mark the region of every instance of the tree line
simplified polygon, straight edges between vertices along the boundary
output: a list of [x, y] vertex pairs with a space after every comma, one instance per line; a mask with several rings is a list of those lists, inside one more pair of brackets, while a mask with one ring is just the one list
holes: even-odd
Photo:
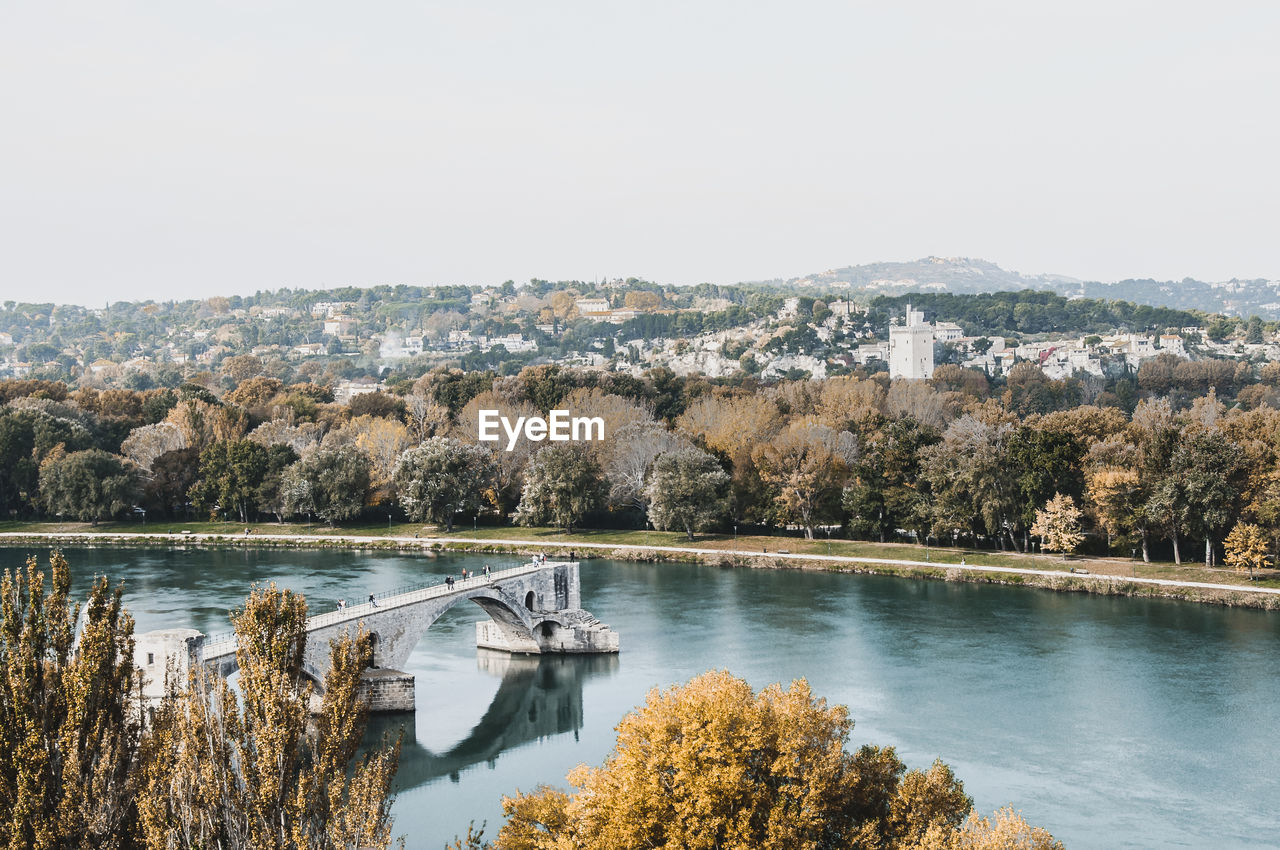
[[[1045, 535], [1032, 534], [1039, 513], [1058, 495], [1076, 510], [1093, 551], [1169, 552], [1180, 563], [1191, 541], [1203, 547], [1207, 565], [1222, 560], [1225, 540], [1238, 524], [1270, 546], [1280, 534], [1280, 368], [1170, 364], [1157, 357], [1138, 370], [1133, 408], [1101, 391], [1088, 400], [1071, 381], [1050, 381], [1030, 364], [1020, 364], [1001, 386], [975, 370], [943, 365], [928, 382], [891, 381], [883, 374], [773, 383], [710, 381], [655, 369], [641, 377], [539, 366], [507, 377], [440, 369], [393, 388], [336, 404], [327, 388], [250, 374], [225, 390], [216, 383], [144, 392], [78, 390], [44, 382], [0, 383], [0, 508], [12, 518], [57, 517], [90, 521], [128, 515], [169, 518], [211, 516], [238, 521], [301, 518], [332, 523], [363, 517], [399, 517], [451, 527], [459, 518], [556, 526], [656, 527], [694, 533], [742, 525], [871, 539], [974, 544], [1027, 551]], [[606, 440], [593, 443], [518, 443], [513, 451], [478, 440], [478, 411], [493, 408], [513, 421], [555, 408], [605, 420]]]

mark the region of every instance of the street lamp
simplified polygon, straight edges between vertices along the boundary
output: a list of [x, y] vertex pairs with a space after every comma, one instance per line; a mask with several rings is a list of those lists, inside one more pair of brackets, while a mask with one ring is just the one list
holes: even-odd
[[473, 539], [478, 538], [478, 515], [473, 515]]
[[735, 522], [733, 526], [734, 532], [734, 552], [736, 553], [738, 539], [738, 527]]

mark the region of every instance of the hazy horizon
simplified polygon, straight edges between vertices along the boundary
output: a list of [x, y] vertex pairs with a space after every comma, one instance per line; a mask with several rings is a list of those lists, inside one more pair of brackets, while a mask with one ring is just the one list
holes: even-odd
[[1010, 270], [1094, 281], [1280, 278], [1272, 235], [1280, 211], [1279, 120], [1268, 107], [1280, 81], [1280, 57], [1271, 47], [1280, 9], [1265, 3], [1079, 3], [1048, 8], [1017, 3], [874, 5], [834, 3], [467, 4], [390, 2], [358, 9], [334, 2], [175, 5], [70, 3], [16, 4], [0, 9], [0, 85], [9, 131], [0, 137], [0, 299], [82, 304], [386, 284], [496, 284], [506, 280], [635, 277], [676, 284], [783, 279], [849, 265], [944, 256], [981, 257]]

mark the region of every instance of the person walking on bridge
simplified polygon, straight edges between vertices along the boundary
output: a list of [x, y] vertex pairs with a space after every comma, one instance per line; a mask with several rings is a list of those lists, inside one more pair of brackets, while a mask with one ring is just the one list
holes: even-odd
[[375, 608], [379, 607], [374, 594], [370, 594], [368, 600], [371, 607]]

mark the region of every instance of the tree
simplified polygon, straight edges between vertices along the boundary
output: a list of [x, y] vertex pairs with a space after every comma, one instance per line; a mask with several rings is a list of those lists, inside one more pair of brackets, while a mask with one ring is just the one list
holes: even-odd
[[1241, 496], [1240, 478], [1243, 472], [1243, 451], [1221, 433], [1206, 431], [1187, 434], [1172, 455], [1170, 477], [1176, 484], [1181, 499], [1180, 506], [1189, 530], [1205, 539], [1205, 566], [1213, 565], [1213, 544], [1239, 515]]
[[276, 444], [268, 447], [266, 467], [255, 494], [255, 500], [259, 510], [268, 511], [275, 515], [278, 521], [284, 522], [285, 508], [284, 476], [287, 469], [299, 460], [299, 454], [287, 444]]
[[200, 454], [200, 478], [190, 492], [193, 503], [203, 509], [220, 508], [224, 517], [233, 513], [238, 514], [241, 523], [248, 522], [250, 513], [257, 511], [259, 490], [268, 467], [268, 450], [260, 444], [246, 439], [233, 442], [221, 441], [212, 443]]
[[186, 448], [175, 451], [165, 452], [153, 461], [149, 475], [144, 478], [143, 491], [143, 503], [147, 510], [173, 517], [183, 513], [188, 503], [188, 494], [197, 481], [199, 474], [199, 452], [193, 448]]
[[129, 780], [139, 753], [138, 673], [133, 664], [133, 620], [122, 606], [122, 590], [109, 590], [107, 578], [98, 578], [91, 587], [82, 628], [77, 639], [80, 606], [70, 602], [71, 572], [63, 555], [51, 554], [48, 585], [33, 556], [16, 574], [6, 570], [0, 584], [0, 846], [8, 848], [129, 848], [137, 846], [137, 813]]
[[180, 428], [169, 421], [134, 428], [121, 445], [121, 453], [128, 458], [144, 473], [149, 473], [155, 460], [165, 453], [187, 448]]
[[647, 497], [651, 504], [650, 511], [655, 528], [665, 530], [679, 527], [684, 529], [690, 542], [694, 539], [694, 532], [705, 528], [723, 518], [728, 510], [730, 478], [711, 454], [692, 446], [686, 446], [668, 451], [658, 456], [654, 463], [651, 479], [646, 488]]
[[370, 462], [356, 447], [347, 446], [336, 449], [319, 449], [291, 466], [284, 472], [281, 483], [282, 505], [287, 515], [314, 514], [332, 526], [335, 522], [357, 516], [365, 506], [370, 484]]
[[409, 430], [400, 420], [363, 415], [354, 418], [326, 435], [322, 443], [325, 448], [334, 448], [344, 445], [355, 445], [370, 461], [371, 486], [378, 492], [378, 501], [391, 498], [392, 480], [401, 454], [413, 444]]
[[654, 462], [660, 455], [687, 443], [657, 422], [632, 422], [610, 433], [611, 437], [606, 449], [604, 464], [605, 475], [610, 485], [609, 498], [612, 504], [636, 508], [647, 517], [650, 501], [648, 487]]
[[553, 524], [571, 533], [573, 525], [602, 502], [602, 477], [599, 467], [588, 450], [579, 444], [550, 444], [533, 455], [525, 474], [525, 481], [517, 513], [521, 525], [534, 526]]
[[390, 846], [390, 793], [401, 747], [384, 739], [382, 746], [357, 756], [367, 718], [367, 702], [359, 695], [361, 674], [372, 662], [372, 647], [366, 633], [348, 634], [330, 644], [330, 663], [318, 716], [311, 718], [312, 687], [303, 670], [306, 642], [306, 603], [302, 597], [272, 587], [256, 587], [233, 620], [238, 641], [239, 693], [221, 676], [200, 666], [193, 667], [184, 693], [175, 682], [153, 721], [153, 730], [144, 747], [144, 767], [139, 777], [138, 807], [148, 847], [220, 847], [235, 850], [331, 850]]
[[837, 432], [829, 426], [797, 422], [769, 443], [757, 448], [752, 455], [762, 480], [771, 491], [774, 516], [783, 523], [795, 522], [804, 528], [806, 538], [813, 539], [815, 526], [821, 521], [837, 515], [840, 495], [849, 466], [855, 459], [856, 445], [853, 435], [848, 432]]
[[1018, 471], [1009, 458], [1009, 444], [1014, 430], [1011, 424], [1001, 421], [990, 422], [972, 415], [966, 415], [952, 423], [944, 433], [942, 442], [922, 449], [921, 477], [928, 482], [933, 496], [933, 529], [936, 534], [950, 534], [974, 528], [991, 536], [1002, 546], [1005, 536], [1015, 549], [1020, 545], [1021, 517]]
[[1030, 826], [1019, 814], [1007, 807], [996, 811], [994, 822], [972, 812], [962, 826], [950, 835], [940, 830], [931, 830], [919, 844], [918, 850], [1064, 850], [1064, 845], [1043, 828]]
[[492, 477], [492, 455], [487, 449], [451, 438], [432, 437], [416, 448], [408, 449], [401, 456], [394, 473], [395, 487], [400, 503], [410, 518], [417, 522], [428, 521], [445, 524], [448, 532], [453, 530], [454, 516], [460, 512], [478, 511], [482, 502], [485, 488]]
[[940, 436], [934, 429], [924, 426], [912, 417], [904, 417], [891, 423], [884, 430], [876, 432], [867, 443], [865, 451], [852, 466], [852, 479], [843, 491], [842, 505], [850, 517], [850, 524], [855, 534], [876, 537], [884, 543], [886, 534], [901, 528], [914, 529], [922, 543], [930, 527], [930, 508], [927, 496], [928, 487], [920, 479], [921, 448], [938, 443]]
[[503, 850], [615, 847], [750, 848], [817, 850], [857, 846], [907, 849], [932, 831], [950, 836], [972, 807], [960, 781], [939, 761], [926, 771], [907, 771], [892, 749], [866, 745], [853, 754], [844, 750], [852, 725], [844, 706], [829, 707], [800, 679], [785, 690], [775, 683], [755, 695], [747, 683], [724, 672], [710, 672], [668, 691], [651, 690], [645, 705], [620, 721], [616, 748], [601, 768], [580, 767], [570, 774], [572, 795], [547, 788], [503, 799], [507, 820], [497, 839]]
[[1267, 535], [1261, 527], [1253, 523], [1238, 522], [1225, 540], [1225, 561], [1227, 566], [1240, 571], [1247, 570], [1252, 578], [1255, 571], [1267, 568], [1270, 562], [1269, 541]]
[[1083, 492], [1084, 479], [1081, 470], [1081, 463], [1084, 452], [1082, 444], [1070, 433], [1045, 427], [1045, 423], [1041, 421], [1018, 427], [1009, 443], [1009, 461], [1016, 465], [1019, 489], [1022, 503], [1020, 520], [1024, 528], [1033, 522], [1038, 508], [1054, 494], [1061, 493], [1076, 499], [1080, 498]]
[[96, 524], [99, 519], [117, 515], [132, 506], [138, 490], [136, 477], [132, 466], [119, 457], [98, 449], [91, 449], [60, 456], [51, 456], [40, 468], [40, 499], [46, 512], [57, 515], [68, 515], [82, 521], [91, 521]]
[[1065, 554], [1074, 551], [1085, 538], [1080, 529], [1082, 513], [1075, 505], [1070, 496], [1057, 493], [1048, 502], [1043, 509], [1037, 511], [1031, 533], [1040, 536], [1042, 548], [1049, 551], [1059, 551]]

